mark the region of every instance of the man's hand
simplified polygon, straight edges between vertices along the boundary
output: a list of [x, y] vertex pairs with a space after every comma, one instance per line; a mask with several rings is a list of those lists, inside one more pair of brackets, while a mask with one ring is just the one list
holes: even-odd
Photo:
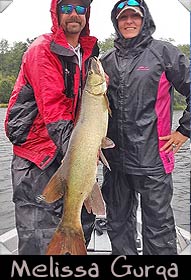
[[169, 153], [172, 149], [175, 154], [180, 148], [188, 139], [188, 137], [184, 136], [184, 135], [177, 131], [174, 131], [169, 135], [161, 137], [159, 137], [159, 140], [166, 141], [167, 141], [162, 147], [160, 150], [161, 151], [166, 151], [164, 152]]

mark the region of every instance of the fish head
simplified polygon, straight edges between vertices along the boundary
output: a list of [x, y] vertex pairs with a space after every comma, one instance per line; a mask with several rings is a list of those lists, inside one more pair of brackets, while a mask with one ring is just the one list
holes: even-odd
[[89, 62], [88, 71], [85, 87], [85, 91], [95, 96], [102, 95], [103, 95], [106, 93], [107, 87], [104, 69], [103, 68], [101, 63], [99, 59], [95, 57], [92, 57]]

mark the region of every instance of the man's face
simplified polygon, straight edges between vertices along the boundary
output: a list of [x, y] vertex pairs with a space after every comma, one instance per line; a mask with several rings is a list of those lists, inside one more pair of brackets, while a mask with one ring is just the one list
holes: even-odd
[[60, 25], [63, 29], [66, 34], [80, 34], [86, 24], [86, 18], [85, 14], [83, 15], [77, 13], [75, 9], [70, 13], [68, 14], [62, 13], [62, 9], [60, 7], [63, 5], [83, 6], [82, 2], [79, 0], [66, 0], [62, 2], [61, 3], [59, 6], [59, 19]]
[[137, 13], [131, 10], [125, 10], [120, 16], [118, 19], [118, 27], [120, 32], [123, 36], [126, 39], [136, 37], [140, 32], [142, 25], [142, 17]]

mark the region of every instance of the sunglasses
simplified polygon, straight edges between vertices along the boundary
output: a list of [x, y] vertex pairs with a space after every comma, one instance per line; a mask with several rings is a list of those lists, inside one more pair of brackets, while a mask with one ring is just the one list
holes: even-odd
[[64, 5], [60, 6], [60, 10], [62, 14], [71, 14], [75, 8], [76, 13], [79, 15], [85, 15], [87, 10], [87, 8], [83, 6], [77, 5], [78, 6], [74, 6], [70, 4], [66, 5]]
[[121, 3], [117, 6], [117, 10], [119, 10], [123, 9], [126, 5], [131, 6], [140, 6], [140, 3], [135, 0], [129, 0], [125, 1]]

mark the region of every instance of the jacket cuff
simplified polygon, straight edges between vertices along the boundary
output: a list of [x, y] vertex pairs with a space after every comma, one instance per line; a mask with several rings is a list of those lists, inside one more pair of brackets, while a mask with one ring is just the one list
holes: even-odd
[[185, 136], [189, 138], [190, 138], [190, 130], [187, 130], [180, 126], [175, 130], [177, 131], [184, 135]]

